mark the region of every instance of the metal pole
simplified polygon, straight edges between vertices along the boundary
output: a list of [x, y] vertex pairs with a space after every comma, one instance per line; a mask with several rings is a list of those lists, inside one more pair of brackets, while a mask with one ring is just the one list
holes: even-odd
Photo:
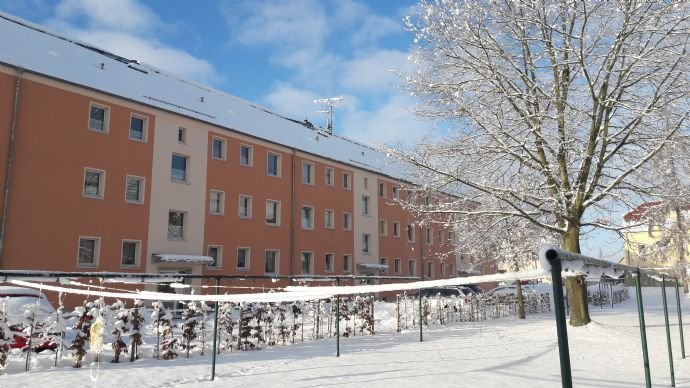
[[651, 388], [651, 381], [649, 361], [648, 354], [645, 323], [644, 316], [644, 311], [642, 299], [641, 282], [641, 274], [639, 268], [637, 268], [635, 277], [636, 281], [636, 293], [638, 313], [640, 328], [641, 341], [642, 347], [644, 368], [645, 372], [645, 376], [646, 388]]
[[[214, 328], [212, 358], [211, 381], [214, 381], [215, 376], [216, 364], [217, 345], [218, 335], [218, 319], [219, 301], [215, 301], [214, 318]], [[216, 280], [216, 296], [219, 292], [219, 288], [220, 280], [218, 277]]]
[[420, 342], [423, 342], [423, 320], [422, 301], [422, 289], [420, 289], [419, 292], [419, 313], [420, 333]]
[[563, 292], [563, 283], [561, 275], [562, 269], [561, 261], [556, 252], [550, 251], [547, 254], [547, 258], [551, 265], [552, 286], [553, 286], [555, 312], [560, 361], [562, 388], [572, 388], [572, 380], [567, 331], [566, 319]]
[[[336, 297], [336, 357], [340, 357], [340, 296], [339, 293]], [[336, 282], [336, 283], [339, 288], [340, 279], [338, 278], [337, 277]]]
[[680, 338], [682, 357], [684, 360], [686, 357], [685, 352], [684, 341], [683, 326], [679, 292], [679, 283], [678, 278], [675, 278], [675, 286], [676, 294], [677, 308], [678, 320], [679, 324]]
[[613, 282], [611, 281], [609, 282], [610, 294], [611, 307], [613, 310], [614, 306], [614, 297], [613, 286]]
[[668, 315], [667, 299], [666, 295], [665, 284], [665, 275], [662, 274], [662, 296], [664, 312], [665, 323], [667, 342], [668, 351], [670, 367], [671, 381], [671, 386], [675, 388], [675, 380], [673, 360], [671, 339], [670, 334], [670, 329]]

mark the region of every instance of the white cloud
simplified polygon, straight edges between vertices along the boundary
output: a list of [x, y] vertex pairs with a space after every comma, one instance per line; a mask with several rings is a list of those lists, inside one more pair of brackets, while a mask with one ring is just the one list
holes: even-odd
[[73, 21], [80, 17], [86, 17], [89, 29], [100, 29], [120, 31], [141, 32], [154, 28], [161, 23], [158, 15], [149, 8], [135, 0], [63, 0], [55, 7], [55, 15], [57, 19], [64, 21]]
[[392, 71], [399, 71], [405, 69], [408, 65], [407, 57], [408, 53], [400, 51], [390, 50], [379, 50], [374, 52], [352, 60], [343, 64], [342, 75], [340, 79], [340, 83], [343, 87], [360, 90], [369, 91], [380, 91], [384, 90], [390, 92], [399, 81], [399, 77]]
[[264, 99], [267, 104], [275, 111], [293, 118], [300, 119], [308, 118], [313, 123], [318, 124], [314, 119], [317, 107], [312, 101], [320, 97], [314, 91], [296, 88], [292, 85], [285, 83], [278, 83]]

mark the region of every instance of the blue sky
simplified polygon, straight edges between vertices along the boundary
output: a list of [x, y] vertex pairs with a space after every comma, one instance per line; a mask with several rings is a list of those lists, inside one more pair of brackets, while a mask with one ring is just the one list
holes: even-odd
[[409, 112], [414, 102], [399, 89], [400, 78], [390, 70], [403, 71], [407, 65], [407, 57], [413, 36], [403, 28], [402, 19], [416, 3], [412, 0], [355, 1], [279, 0], [228, 1], [138, 0], [0, 0], [1, 10], [73, 36], [124, 56], [139, 60], [265, 106], [296, 119], [306, 119], [325, 127], [326, 117], [312, 101], [317, 98], [344, 96], [342, 106], [336, 109], [335, 130], [340, 134], [376, 145], [414, 141], [427, 134], [433, 123], [416, 120]]

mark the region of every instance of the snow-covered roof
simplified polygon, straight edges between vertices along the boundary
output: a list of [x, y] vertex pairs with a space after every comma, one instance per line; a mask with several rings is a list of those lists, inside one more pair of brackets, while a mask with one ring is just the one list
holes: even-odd
[[397, 162], [379, 150], [336, 135], [329, 135], [316, 129], [307, 127], [301, 121], [289, 119], [255, 104], [199, 84], [179, 78], [162, 70], [135, 60], [122, 57], [91, 45], [45, 29], [11, 15], [0, 12], [0, 63], [50, 77], [185, 116], [221, 127], [366, 170], [372, 171], [402, 180], [405, 176], [401, 163]]
[[154, 254], [154, 258], [155, 258], [161, 262], [180, 262], [202, 264], [210, 264], [214, 262], [213, 258], [209, 256], [190, 255], [178, 254]]

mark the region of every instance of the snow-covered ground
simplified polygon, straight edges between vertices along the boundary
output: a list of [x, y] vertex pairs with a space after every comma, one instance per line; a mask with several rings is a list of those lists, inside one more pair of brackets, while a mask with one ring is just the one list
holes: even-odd
[[[377, 305], [377, 335], [341, 339], [341, 357], [335, 357], [335, 338], [271, 347], [257, 351], [236, 351], [218, 355], [215, 381], [209, 382], [211, 368], [209, 356], [196, 356], [168, 361], [150, 359], [150, 351], [144, 352], [144, 358], [133, 363], [112, 364], [104, 361], [99, 369], [89, 368], [89, 362], [81, 369], [70, 368], [71, 360], [66, 357], [53, 369], [51, 355], [40, 356], [32, 371], [23, 373], [23, 364], [16, 358], [0, 375], [0, 387], [28, 387], [127, 386], [145, 387], [199, 386], [296, 387], [346, 386], [390, 387], [449, 386], [518, 387], [560, 387], [560, 373], [556, 331], [553, 313], [536, 314], [521, 322], [513, 317], [484, 322], [454, 323], [444, 326], [437, 325], [424, 330], [424, 341], [420, 343], [418, 329], [395, 334], [391, 329], [394, 325], [394, 310], [386, 310]], [[644, 374], [634, 290], [630, 290], [632, 298], [612, 308], [590, 307], [594, 323], [582, 328], [568, 327], [573, 382], [576, 387], [627, 387], [644, 386]], [[670, 375], [660, 288], [644, 288], [644, 295], [652, 382], [653, 386], [670, 386]], [[669, 289], [671, 331], [677, 386], [690, 386], [690, 361], [681, 359], [674, 289]], [[690, 299], [683, 297], [682, 302], [686, 314], [685, 329], [690, 321]]]

